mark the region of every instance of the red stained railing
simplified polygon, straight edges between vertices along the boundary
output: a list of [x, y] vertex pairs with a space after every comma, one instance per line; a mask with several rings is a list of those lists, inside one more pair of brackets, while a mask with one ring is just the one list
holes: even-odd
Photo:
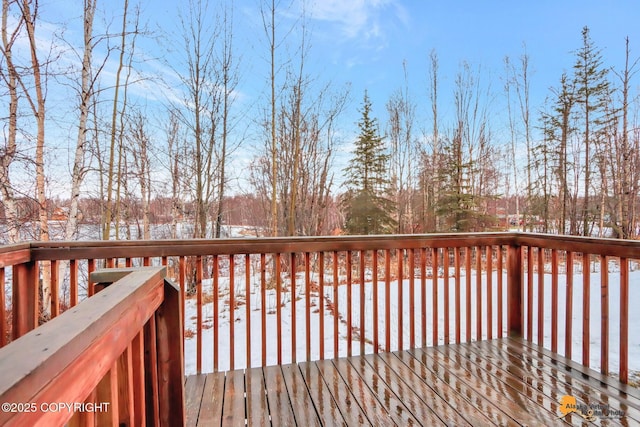
[[[188, 300], [194, 320], [185, 315], [187, 337], [196, 349], [185, 355], [196, 371], [232, 369], [434, 345], [518, 335], [572, 358], [572, 340], [579, 329], [582, 335], [581, 362], [589, 367], [591, 352], [593, 306], [590, 291], [594, 277], [582, 274], [581, 283], [575, 283], [578, 265], [586, 272], [598, 261], [607, 267], [611, 262], [619, 266], [620, 322], [610, 323], [611, 284], [609, 268], [600, 269], [601, 338], [598, 369], [609, 372], [611, 334], [621, 337], [617, 353], [620, 379], [628, 381], [628, 347], [629, 259], [640, 259], [640, 245], [634, 242], [513, 233], [444, 234], [440, 235], [198, 240], [189, 241], [36, 243], [5, 247], [0, 250], [0, 280], [13, 282], [11, 316], [2, 316], [1, 330], [7, 332], [9, 319], [13, 325], [2, 344], [25, 333], [43, 320], [36, 286], [40, 261], [52, 259], [52, 292], [51, 317], [90, 294], [92, 288], [87, 273], [105, 266], [167, 265], [168, 276], [180, 284], [183, 308]], [[574, 293], [581, 288], [583, 321], [574, 326]], [[2, 288], [0, 300], [7, 299]]]
[[172, 426], [185, 424], [182, 351], [182, 338], [179, 290], [172, 284], [164, 280], [164, 268], [153, 269], [106, 272], [101, 276], [112, 279], [100, 281], [105, 285], [116, 282], [98, 295], [41, 326], [23, 334], [20, 338], [0, 350], [0, 399], [3, 403], [3, 409], [0, 413], [0, 424], [21, 426], [34, 425], [152, 425]]

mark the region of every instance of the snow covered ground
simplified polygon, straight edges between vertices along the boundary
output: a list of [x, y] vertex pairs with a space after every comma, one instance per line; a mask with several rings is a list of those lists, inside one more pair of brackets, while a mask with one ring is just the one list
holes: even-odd
[[[229, 306], [229, 279], [220, 278], [219, 319], [219, 370], [229, 369], [229, 322], [233, 317], [235, 333], [235, 369], [246, 367], [246, 351], [244, 346], [246, 335], [246, 308], [244, 304], [238, 305], [231, 317]], [[634, 310], [634, 304], [640, 301], [640, 271], [631, 271], [629, 278], [629, 369], [640, 372], [640, 310]], [[610, 371], [616, 373], [619, 367], [619, 307], [620, 299], [619, 272], [612, 270], [609, 275], [609, 325]], [[594, 271], [590, 278], [590, 367], [599, 370], [601, 337], [600, 322], [600, 272]], [[248, 295], [251, 311], [252, 366], [260, 366], [262, 345], [259, 277], [252, 277]], [[574, 274], [572, 325], [573, 359], [581, 363], [582, 347], [582, 271]], [[299, 273], [296, 283], [296, 353], [298, 361], [306, 359], [305, 319], [306, 301], [303, 277]], [[276, 297], [274, 289], [267, 289], [266, 294], [267, 365], [277, 364], [277, 350]], [[333, 357], [334, 313], [330, 308], [334, 306], [331, 274], [325, 274], [325, 307], [324, 314], [325, 358]], [[213, 303], [203, 305], [203, 321], [205, 326], [202, 338], [203, 357], [202, 372], [213, 371]], [[282, 293], [282, 346], [283, 364], [291, 361], [291, 333], [292, 315], [291, 292]], [[338, 286], [339, 356], [346, 356], [347, 352], [347, 286], [342, 284]], [[566, 276], [560, 273], [558, 288], [558, 352], [563, 355], [565, 338]], [[311, 359], [319, 359], [319, 294], [311, 290]], [[373, 352], [373, 284], [370, 280], [365, 282], [366, 353]], [[544, 347], [551, 348], [551, 274], [544, 274]], [[392, 281], [390, 286], [391, 328], [391, 350], [398, 350], [398, 281]], [[402, 282], [403, 348], [409, 347], [410, 299], [409, 280], [405, 278]], [[379, 344], [384, 347], [385, 337], [384, 311], [386, 298], [384, 281], [378, 281], [378, 312]], [[187, 376], [196, 372], [196, 336], [185, 340], [185, 367]], [[421, 298], [420, 279], [415, 279], [415, 315], [416, 345], [421, 346]], [[444, 342], [444, 309], [443, 305], [444, 279], [438, 278], [439, 298], [438, 320], [439, 344]], [[359, 329], [360, 285], [356, 283], [352, 285], [352, 324]], [[432, 345], [432, 311], [431, 306], [432, 282], [430, 277], [427, 281], [427, 345]], [[186, 301], [187, 329], [196, 332], [196, 299], [192, 297]], [[450, 337], [454, 340], [455, 322], [454, 300], [456, 281], [452, 276], [449, 280], [450, 304]], [[472, 270], [471, 317], [472, 338], [476, 336], [476, 276]], [[460, 295], [462, 305], [461, 322], [462, 340], [466, 337], [465, 320], [466, 282], [462, 271]], [[245, 302], [244, 274], [237, 274], [234, 286], [236, 299]], [[537, 274], [534, 274], [533, 322], [534, 337], [537, 325]], [[487, 282], [482, 278], [482, 311], [486, 310]], [[493, 272], [493, 306], [497, 300], [497, 273]], [[359, 355], [360, 341], [352, 340], [352, 354]], [[211, 280], [203, 282], [203, 293], [211, 295]], [[493, 336], [497, 335], [496, 309], [494, 307]], [[483, 338], [487, 337], [486, 318], [483, 314]], [[503, 314], [503, 328], [506, 328], [506, 307]], [[506, 305], [506, 276], [503, 297]]]

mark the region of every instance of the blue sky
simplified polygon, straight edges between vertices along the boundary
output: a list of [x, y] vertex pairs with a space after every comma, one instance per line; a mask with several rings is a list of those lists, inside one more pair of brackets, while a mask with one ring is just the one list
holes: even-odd
[[[624, 37], [630, 36], [632, 49], [635, 41], [640, 45], [640, 5], [635, 1], [546, 1], [460, 1], [358, 0], [320, 0], [309, 7], [313, 34], [310, 65], [325, 79], [352, 82], [354, 97], [359, 100], [364, 89], [368, 89], [376, 105], [383, 104], [403, 80], [402, 62], [406, 60], [411, 86], [416, 97], [426, 92], [427, 58], [433, 48], [439, 55], [443, 88], [450, 87], [463, 60], [482, 68], [496, 85], [503, 72], [503, 60], [506, 55], [516, 58], [523, 53], [524, 43], [530, 56], [533, 71], [532, 82], [534, 92], [545, 92], [548, 87], [557, 83], [562, 72], [570, 69], [574, 61], [573, 51], [580, 47], [582, 26], [589, 26], [593, 41], [602, 49], [605, 64], [620, 67], [623, 63]], [[251, 1], [237, 2], [243, 14], [256, 13]], [[263, 49], [259, 41], [252, 44], [254, 49]], [[248, 28], [247, 34], [255, 34], [255, 28]]]
[[[451, 96], [455, 78], [463, 61], [470, 63], [474, 70], [481, 69], [481, 79], [494, 93], [492, 104], [497, 111], [505, 108], [502, 91], [505, 55], [515, 60], [524, 52], [524, 44], [530, 58], [532, 102], [532, 112], [538, 111], [551, 86], [556, 86], [563, 71], [570, 71], [575, 59], [573, 52], [581, 46], [581, 28], [589, 26], [594, 43], [601, 48], [605, 65], [619, 68], [624, 65], [624, 38], [630, 37], [633, 58], [640, 56], [640, 4], [635, 0], [539, 0], [533, 1], [479, 0], [437, 1], [415, 0], [308, 0], [306, 8], [311, 38], [306, 70], [319, 87], [331, 81], [335, 90], [351, 84], [351, 102], [343, 120], [346, 151], [354, 137], [363, 93], [367, 90], [373, 102], [374, 113], [384, 126], [385, 104], [392, 94], [404, 85], [403, 63], [406, 63], [410, 95], [417, 106], [417, 128], [421, 131], [429, 127], [430, 109], [428, 98], [428, 56], [433, 49], [438, 53], [440, 67], [440, 110], [445, 119], [454, 108], [447, 98]], [[235, 0], [235, 20], [236, 46], [241, 57], [241, 77], [238, 107], [244, 110], [266, 105], [269, 71], [268, 52], [259, 11], [260, 0]], [[163, 0], [140, 0], [142, 19], [161, 41], [154, 38], [139, 42], [140, 53], [146, 58], [165, 57], [172, 66], [179, 68], [167, 46], [180, 35], [179, 17], [188, 2]], [[42, 6], [43, 16], [50, 17], [51, 22], [65, 23], [69, 38], [79, 35], [80, 9], [76, 1], [45, 0]], [[277, 21], [279, 35], [288, 32], [300, 15], [302, 0], [280, 0]], [[139, 100], [149, 109], [164, 105], [163, 90], [145, 84], [138, 87]], [[122, 1], [98, 0], [105, 19], [112, 21], [112, 28], [117, 29]], [[168, 81], [176, 81], [166, 63], [149, 59], [142, 67], [148, 72], [164, 74]], [[295, 28], [280, 47], [281, 55], [298, 44], [298, 40]], [[115, 54], [108, 70], [115, 71]], [[211, 0], [211, 6], [214, 10], [221, 2]], [[501, 133], [500, 124], [494, 124], [494, 132]], [[69, 144], [74, 144], [72, 131]]]
[[[636, 0], [548, 0], [526, 1], [486, 0], [482, 1], [372, 0], [306, 0], [311, 32], [311, 48], [308, 69], [309, 74], [338, 83], [351, 82], [354, 98], [360, 100], [364, 89], [368, 89], [375, 101], [383, 104], [403, 80], [402, 63], [406, 61], [411, 85], [416, 96], [426, 91], [427, 57], [433, 48], [439, 55], [443, 88], [452, 82], [463, 60], [481, 67], [496, 84], [503, 71], [503, 60], [506, 54], [514, 58], [522, 54], [524, 43], [531, 58], [533, 88], [540, 92], [556, 84], [562, 72], [571, 68], [574, 60], [572, 52], [580, 46], [582, 26], [589, 26], [593, 41], [602, 49], [605, 63], [612, 66], [623, 64], [624, 37], [630, 36], [632, 50], [635, 42], [640, 45], [640, 6]], [[254, 89], [267, 80], [268, 72], [266, 45], [259, 15], [259, 0], [235, 0], [237, 46], [242, 56], [243, 86]], [[179, 30], [178, 20], [179, 10], [187, 7], [187, 2], [141, 0], [143, 18], [152, 30], [157, 27], [169, 34]], [[279, 0], [278, 31], [287, 32], [301, 9], [301, 0]], [[122, 7], [119, 1], [99, 4], [106, 8]], [[292, 44], [298, 42], [293, 32], [285, 42]], [[68, 7], [58, 9], [62, 14], [72, 12]], [[210, 5], [214, 8], [221, 2], [213, 0]]]

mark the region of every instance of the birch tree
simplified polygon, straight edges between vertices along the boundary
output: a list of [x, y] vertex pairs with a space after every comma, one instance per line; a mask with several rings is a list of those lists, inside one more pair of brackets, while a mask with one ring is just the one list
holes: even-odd
[[68, 219], [65, 230], [65, 240], [73, 240], [77, 237], [80, 191], [85, 177], [88, 172], [87, 161], [88, 142], [87, 137], [89, 130], [87, 125], [90, 112], [90, 106], [94, 99], [96, 80], [106, 62], [106, 58], [96, 72], [93, 71], [93, 50], [97, 42], [93, 34], [93, 24], [98, 0], [84, 0], [83, 5], [83, 52], [82, 56], [78, 110], [79, 114], [75, 153], [73, 161], [71, 181], [71, 190]]
[[0, 64], [0, 76], [8, 94], [8, 110], [7, 115], [8, 119], [3, 129], [4, 143], [0, 153], [0, 188], [4, 205], [7, 228], [7, 236], [10, 244], [20, 241], [20, 224], [16, 200], [16, 196], [11, 174], [11, 166], [17, 161], [18, 149], [17, 139], [18, 133], [19, 85], [18, 81], [19, 75], [14, 59], [14, 51], [15, 43], [24, 24], [22, 20], [11, 21], [16, 22], [15, 26], [10, 27], [11, 10], [10, 6], [16, 1], [2, 0], [2, 21], [1, 25], [2, 47], [2, 64]]

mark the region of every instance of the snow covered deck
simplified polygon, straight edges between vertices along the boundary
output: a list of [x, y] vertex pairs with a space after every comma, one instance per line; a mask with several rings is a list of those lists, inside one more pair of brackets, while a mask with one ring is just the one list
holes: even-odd
[[343, 358], [188, 376], [185, 385], [187, 420], [188, 426], [230, 425], [264, 425], [282, 426], [361, 425], [446, 425], [469, 426], [508, 425], [580, 425], [592, 420], [597, 425], [640, 425], [640, 391], [519, 338], [501, 338], [491, 340]]

